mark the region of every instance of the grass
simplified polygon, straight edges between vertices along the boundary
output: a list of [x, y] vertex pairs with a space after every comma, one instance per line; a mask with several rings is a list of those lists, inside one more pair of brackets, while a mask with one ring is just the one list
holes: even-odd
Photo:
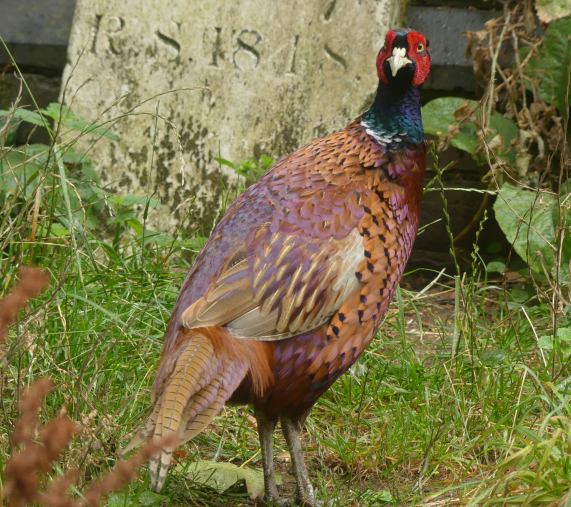
[[[383, 330], [354, 368], [340, 379], [315, 407], [307, 427], [307, 457], [321, 498], [331, 500], [333, 505], [372, 505], [381, 500], [400, 505], [426, 504], [442, 497], [464, 503], [476, 494], [488, 498], [492, 491], [515, 487], [519, 495], [534, 494], [534, 490], [564, 496], [571, 467], [567, 460], [570, 433], [565, 380], [555, 383], [542, 363], [534, 332], [522, 309], [533, 315], [536, 328], [550, 325], [546, 309], [529, 302], [524, 306], [510, 298], [510, 287], [494, 290], [485, 279], [480, 285], [464, 277], [460, 286], [469, 299], [455, 309], [454, 285], [444, 283], [418, 298], [415, 292], [402, 290], [384, 323]], [[173, 254], [166, 261], [159, 250], [146, 252], [141, 263], [141, 252], [112, 257], [95, 248], [97, 264], [82, 256], [83, 283], [70, 268], [61, 279], [69, 249], [62, 246], [49, 264], [53, 279], [63, 282], [14, 332], [23, 338], [12, 350], [2, 377], [1, 448], [8, 449], [8, 435], [16, 414], [16, 402], [20, 388], [39, 376], [50, 375], [58, 389], [50, 399], [48, 414], [55, 415], [63, 403], [70, 417], [83, 425], [82, 439], [72, 446], [62, 467], [80, 464], [86, 481], [110, 467], [148, 406], [149, 389], [160, 352], [162, 332], [187, 263]], [[212, 493], [185, 481], [185, 461], [211, 459], [260, 466], [255, 426], [247, 408], [228, 408], [208, 432], [186, 447], [187, 457], [176, 466], [160, 499], [171, 505], [212, 505]], [[127, 492], [128, 506], [148, 496], [145, 474]], [[247, 496], [239, 490], [218, 499], [220, 505], [247, 504]], [[287, 475], [286, 448], [280, 437], [277, 442], [282, 474]], [[461, 339], [458, 355], [452, 357], [452, 339], [458, 322]], [[517, 477], [518, 465], [526, 465], [523, 470], [534, 477]]]
[[[419, 286], [419, 272], [408, 273], [376, 339], [354, 367], [337, 381], [317, 404], [306, 426], [306, 456], [319, 498], [334, 506], [365, 505], [571, 505], [571, 415], [569, 407], [569, 369], [564, 356], [539, 346], [541, 337], [553, 334], [554, 314], [559, 328], [567, 325], [568, 309], [554, 309], [522, 270], [490, 280], [475, 248], [473, 269], [468, 273], [423, 272], [421, 278], [435, 280], [427, 287]], [[21, 390], [40, 376], [50, 375], [57, 389], [49, 396], [44, 418], [56, 415], [62, 408], [84, 428], [54, 471], [56, 475], [73, 466], [80, 466], [82, 485], [110, 469], [149, 407], [149, 393], [160, 354], [165, 326], [183, 279], [202, 239], [184, 240], [146, 229], [146, 220], [162, 210], [144, 198], [113, 196], [101, 189], [95, 177], [87, 178], [87, 161], [78, 163], [71, 146], [61, 151], [55, 143], [38, 155], [6, 148], [0, 152], [3, 214], [0, 220], [0, 286], [3, 294], [13, 285], [18, 265], [34, 263], [50, 271], [52, 285], [12, 330], [0, 376], [0, 470], [5, 465]], [[146, 472], [123, 493], [110, 497], [109, 505], [253, 505], [240, 484], [221, 495], [188, 479], [188, 463], [202, 458], [261, 468], [260, 455], [252, 411], [244, 407], [228, 407], [209, 429], [184, 448], [161, 495], [149, 493]], [[286, 491], [293, 491], [284, 439], [278, 434], [275, 452]], [[31, 159], [35, 165], [30, 174], [25, 173]]]

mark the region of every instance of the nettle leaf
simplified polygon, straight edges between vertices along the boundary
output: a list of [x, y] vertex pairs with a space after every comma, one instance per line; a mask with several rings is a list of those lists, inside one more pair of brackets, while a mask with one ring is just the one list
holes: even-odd
[[[518, 255], [536, 272], [541, 274], [552, 273], [555, 264], [557, 220], [555, 210], [559, 209], [559, 203], [555, 195], [542, 191], [535, 192], [522, 189], [507, 183], [501, 188], [494, 206], [495, 217], [507, 239], [513, 246]], [[569, 259], [562, 258], [562, 272], [568, 273]]]
[[209, 487], [221, 493], [238, 483], [244, 480], [248, 493], [252, 499], [261, 498], [264, 493], [264, 485], [263, 472], [245, 467], [239, 467], [230, 463], [207, 461], [199, 461], [188, 466], [188, 475], [191, 480], [195, 482]]
[[571, 15], [571, 3], [567, 0], [536, 0], [536, 9], [538, 17], [544, 23], [549, 23], [555, 20]]
[[[544, 101], [555, 106], [562, 114], [565, 110], [566, 96], [570, 95], [571, 69], [571, 16], [551, 22], [545, 33], [544, 39], [536, 54], [532, 56], [526, 69], [525, 74], [534, 81], [540, 96]], [[528, 54], [529, 48], [523, 48], [521, 52], [524, 57]]]

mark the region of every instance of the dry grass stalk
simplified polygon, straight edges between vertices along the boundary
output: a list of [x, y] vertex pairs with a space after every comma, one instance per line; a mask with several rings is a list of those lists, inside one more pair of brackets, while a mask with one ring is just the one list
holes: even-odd
[[[53, 466], [68, 446], [74, 436], [81, 428], [65, 415], [60, 415], [50, 420], [42, 426], [39, 420], [40, 409], [46, 397], [53, 389], [52, 381], [47, 378], [40, 378], [24, 391], [19, 406], [21, 415], [16, 423], [12, 436], [12, 442], [16, 450], [8, 460], [4, 469], [5, 485], [4, 489], [0, 489], [0, 504], [12, 507], [21, 507], [29, 505], [44, 505], [48, 507], [96, 507], [100, 505], [105, 496], [124, 487], [136, 478], [138, 468], [161, 450], [163, 446], [171, 444], [168, 440], [157, 442], [149, 442], [129, 459], [119, 461], [112, 470], [87, 486], [83, 497], [73, 498], [69, 493], [70, 488], [77, 484], [81, 475], [79, 469], [70, 469], [61, 476], [50, 481], [44, 477], [52, 471]], [[27, 267], [22, 269], [20, 279], [11, 293], [0, 302], [0, 344], [4, 341], [9, 326], [14, 322], [19, 311], [25, 308], [29, 300], [37, 296], [47, 285], [49, 277], [45, 271], [35, 268]]]

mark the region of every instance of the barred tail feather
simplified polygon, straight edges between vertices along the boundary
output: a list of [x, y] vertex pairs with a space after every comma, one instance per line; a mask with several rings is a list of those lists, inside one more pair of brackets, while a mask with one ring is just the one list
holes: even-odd
[[[177, 350], [177, 356], [174, 361], [170, 358], [173, 367], [168, 371], [160, 370], [160, 375], [153, 410], [143, 429], [135, 436], [124, 451], [125, 453], [139, 445], [149, 437], [158, 442], [174, 435], [176, 441], [172, 444], [164, 445], [160, 454], [150, 460], [151, 488], [159, 492], [165, 482], [174, 449], [195, 436], [203, 430], [222, 409], [224, 405], [249, 372], [253, 380], [255, 389], [263, 390], [271, 375], [267, 361], [259, 351], [248, 351], [248, 346], [242, 339], [238, 347], [234, 346], [232, 338], [224, 334], [223, 330], [206, 328], [189, 331], [181, 331], [183, 342]], [[256, 379], [264, 379], [262, 385], [255, 385]]]

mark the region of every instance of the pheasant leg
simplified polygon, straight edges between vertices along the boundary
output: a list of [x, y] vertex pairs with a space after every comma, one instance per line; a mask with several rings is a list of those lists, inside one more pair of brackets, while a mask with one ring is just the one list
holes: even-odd
[[290, 452], [294, 473], [297, 485], [297, 491], [296, 496], [298, 501], [301, 505], [314, 507], [316, 504], [314, 491], [310, 482], [301, 447], [300, 436], [301, 424], [299, 420], [293, 420], [285, 417], [281, 419], [282, 429]]
[[273, 454], [273, 433], [277, 420], [268, 418], [260, 411], [256, 410], [255, 415], [257, 421], [257, 425], [261, 449], [264, 479], [265, 499], [266, 502], [280, 503], [274, 471]]

